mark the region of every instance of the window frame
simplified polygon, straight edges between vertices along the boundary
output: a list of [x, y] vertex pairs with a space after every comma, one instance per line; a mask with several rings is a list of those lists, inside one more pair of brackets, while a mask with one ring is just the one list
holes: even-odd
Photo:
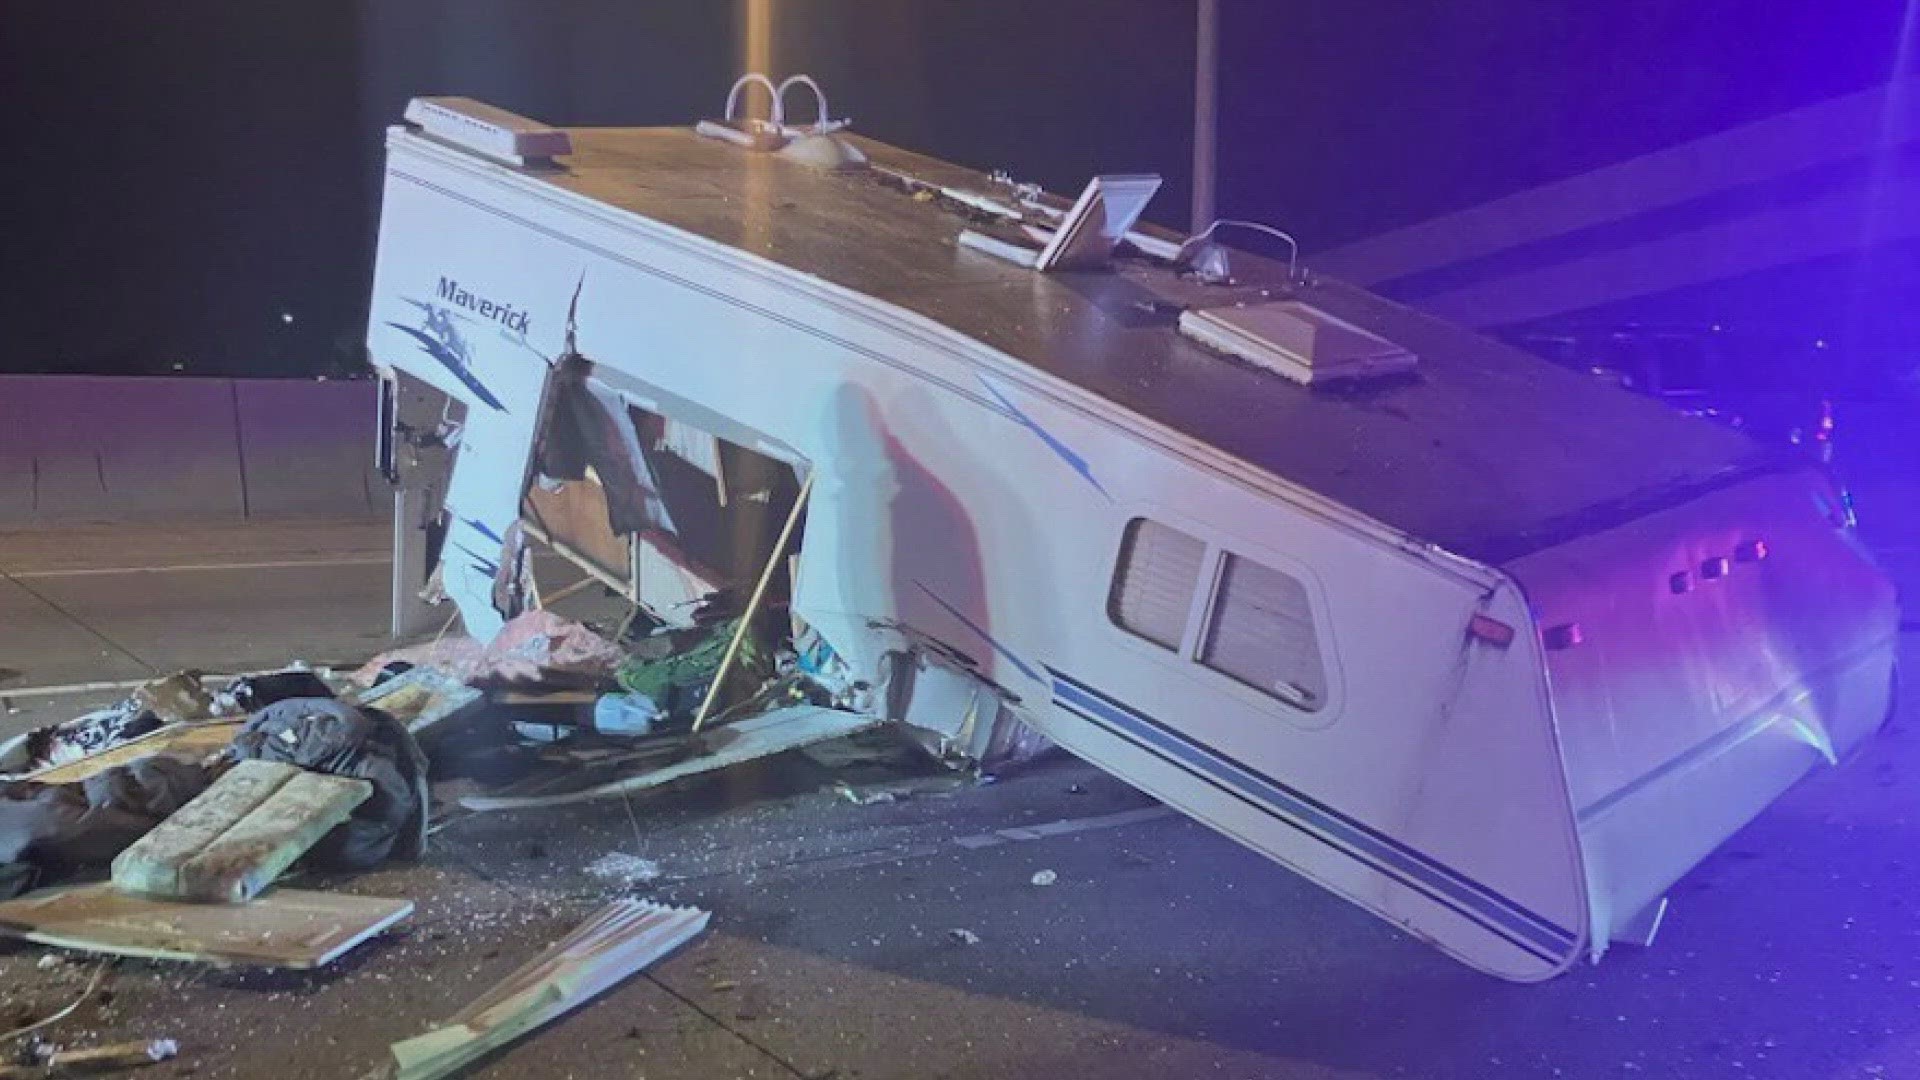
[[[1341, 694], [1340, 667], [1330, 627], [1326, 620], [1324, 594], [1317, 579], [1306, 566], [1250, 545], [1221, 540], [1215, 532], [1155, 508], [1135, 507], [1125, 512], [1107, 569], [1103, 608], [1106, 622], [1128, 643], [1156, 657], [1174, 659], [1184, 670], [1269, 712], [1279, 705], [1293, 723], [1316, 728], [1332, 723], [1338, 714]], [[1284, 574], [1301, 584], [1318, 653], [1325, 693], [1317, 703], [1303, 702], [1246, 681], [1199, 659], [1209, 625], [1220, 599], [1229, 555], [1274, 572]], [[1121, 623], [1111, 601], [1128, 550], [1127, 535], [1135, 522], [1145, 520], [1203, 543], [1204, 547], [1178, 648], [1172, 649]]]
[[[1277, 701], [1300, 713], [1312, 716], [1325, 711], [1332, 696], [1332, 681], [1323, 643], [1326, 639], [1309, 579], [1264, 560], [1224, 546], [1219, 546], [1213, 552], [1212, 583], [1207, 591], [1207, 601], [1192, 627], [1193, 644], [1188, 656], [1191, 662], [1221, 678], [1271, 700]], [[1226, 569], [1229, 558], [1241, 559], [1250, 565], [1285, 576], [1299, 586], [1307, 607], [1307, 621], [1311, 630], [1323, 693], [1317, 701], [1300, 701], [1275, 690], [1270, 690], [1208, 662], [1202, 655], [1210, 627], [1218, 610], [1226, 579]]]
[[1149, 515], [1133, 514], [1123, 523], [1107, 581], [1106, 595], [1103, 607], [1108, 622], [1134, 640], [1144, 643], [1160, 652], [1184, 655], [1189, 645], [1195, 604], [1195, 596], [1189, 595], [1185, 620], [1181, 625], [1179, 638], [1171, 645], [1149, 636], [1140, 629], [1123, 623], [1115, 602], [1129, 553], [1134, 550], [1129, 541], [1135, 536], [1136, 526], [1144, 523], [1168, 530], [1199, 544], [1201, 548], [1192, 589], [1197, 592], [1207, 577], [1215, 546], [1208, 539]]

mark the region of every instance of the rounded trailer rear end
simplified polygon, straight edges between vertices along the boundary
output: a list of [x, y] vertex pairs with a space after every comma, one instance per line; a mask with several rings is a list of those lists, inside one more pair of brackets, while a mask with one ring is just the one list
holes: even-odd
[[1511, 561], [1503, 567], [1527, 593], [1545, 651], [1546, 671], [1587, 873], [1594, 957], [1611, 941], [1648, 943], [1665, 909], [1664, 894], [1674, 883], [1811, 769], [1835, 763], [1876, 730], [1889, 711], [1899, 618], [1894, 588], [1860, 544], [1841, 496], [1818, 470], [1765, 472]]

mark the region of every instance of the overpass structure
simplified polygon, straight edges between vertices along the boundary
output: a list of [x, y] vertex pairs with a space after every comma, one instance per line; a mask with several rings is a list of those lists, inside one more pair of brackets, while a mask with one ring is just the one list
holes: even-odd
[[1748, 291], [1769, 305], [1798, 290], [1801, 271], [1826, 278], [1848, 312], [1810, 314], [1808, 324], [1875, 321], [1871, 310], [1920, 282], [1920, 274], [1900, 252], [1920, 239], [1920, 79], [1908, 77], [1748, 123], [1323, 252], [1312, 261], [1316, 269], [1374, 288], [1458, 322], [1493, 328], [1579, 315], [1687, 290]]

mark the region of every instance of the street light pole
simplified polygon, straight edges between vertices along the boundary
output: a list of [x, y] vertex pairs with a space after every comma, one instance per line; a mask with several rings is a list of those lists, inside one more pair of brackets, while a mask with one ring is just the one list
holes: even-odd
[[1191, 232], [1200, 233], [1216, 218], [1216, 204], [1218, 60], [1219, 38], [1218, 0], [1197, 0], [1196, 54], [1194, 103]]

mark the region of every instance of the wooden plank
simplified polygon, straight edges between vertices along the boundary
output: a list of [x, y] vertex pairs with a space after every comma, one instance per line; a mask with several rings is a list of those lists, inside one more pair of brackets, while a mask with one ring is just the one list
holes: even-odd
[[356, 704], [380, 710], [401, 723], [417, 737], [463, 712], [481, 699], [484, 693], [429, 667], [418, 666], [358, 694], [354, 699]]
[[263, 802], [180, 867], [178, 898], [210, 902], [245, 902], [266, 889], [275, 879], [373, 793], [369, 781], [302, 771], [293, 777]]
[[123, 890], [160, 896], [177, 896], [183, 894], [182, 870], [187, 862], [246, 815], [264, 803], [301, 770], [282, 763], [250, 761], [240, 763], [214, 784], [118, 855], [111, 864], [113, 883]]
[[240, 720], [171, 725], [103, 752], [75, 761], [41, 770], [18, 778], [44, 783], [77, 783], [107, 770], [158, 753], [169, 753], [200, 760], [226, 747], [244, 723]]
[[104, 883], [46, 890], [0, 904], [0, 933], [49, 946], [144, 958], [206, 962], [218, 965], [248, 964], [303, 969], [322, 966], [413, 912], [411, 900], [282, 889], [273, 890], [248, 903], [237, 905], [204, 904], [136, 896]]
[[397, 1080], [437, 1080], [522, 1037], [615, 986], [702, 932], [710, 919], [709, 913], [694, 908], [665, 906], [636, 900], [620, 900], [604, 907], [567, 935], [481, 995], [439, 1028], [391, 1046]]
[[584, 690], [509, 690], [497, 691], [490, 699], [496, 704], [526, 706], [592, 706], [601, 695], [597, 692]]
[[208, 902], [242, 902], [257, 894], [372, 794], [372, 785], [364, 780], [323, 775], [276, 762], [244, 761], [118, 856], [112, 863], [113, 882], [120, 889], [161, 897]]
[[474, 812], [558, 806], [613, 797], [658, 787], [678, 780], [868, 730], [889, 722], [885, 719], [815, 706], [794, 706], [717, 728], [704, 735], [710, 751], [653, 771], [578, 791], [552, 795], [517, 797], [470, 796], [459, 800], [462, 806]]

